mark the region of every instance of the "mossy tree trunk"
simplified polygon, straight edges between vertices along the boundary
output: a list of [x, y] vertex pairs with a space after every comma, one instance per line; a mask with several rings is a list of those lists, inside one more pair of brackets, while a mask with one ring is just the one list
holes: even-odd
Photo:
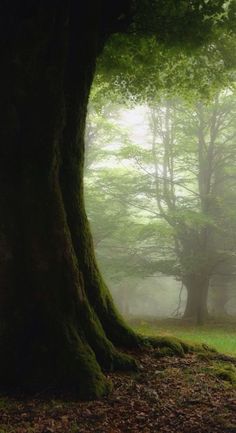
[[202, 275], [194, 274], [185, 277], [184, 281], [187, 291], [187, 298], [185, 310], [184, 314], [184, 318], [192, 320], [199, 325], [203, 324], [206, 319], [208, 315], [207, 300], [208, 296], [209, 284], [209, 277]]
[[80, 398], [90, 398], [99, 396], [106, 392], [108, 386], [102, 371], [117, 368], [129, 368], [134, 365], [132, 359], [118, 352], [115, 346], [133, 346], [138, 344], [138, 338], [125, 324], [115, 309], [109, 293], [99, 273], [94, 256], [91, 236], [84, 208], [83, 185], [84, 132], [89, 91], [92, 82], [97, 54], [101, 46], [100, 26], [102, 1], [96, 5], [88, 0], [82, 7], [81, 2], [65, 0], [61, 2], [52, 1], [46, 5], [42, 2], [33, 0], [29, 2], [6, 2], [1, 11], [2, 69], [1, 88], [0, 203], [0, 312], [1, 316], [0, 331], [0, 386], [19, 386], [26, 389], [48, 386], [72, 388]]

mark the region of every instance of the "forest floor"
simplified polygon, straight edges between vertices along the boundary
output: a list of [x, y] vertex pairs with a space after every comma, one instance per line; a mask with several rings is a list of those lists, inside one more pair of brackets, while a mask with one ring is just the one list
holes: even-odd
[[133, 318], [130, 322], [132, 326], [137, 332], [147, 336], [154, 336], [158, 335], [167, 336], [174, 336], [185, 341], [192, 343], [204, 343], [214, 348], [220, 352], [231, 355], [236, 356], [236, 319], [224, 317], [216, 320], [212, 319], [204, 325], [198, 327], [185, 320], [177, 319], [169, 319], [141, 318]]
[[108, 376], [113, 382], [113, 389], [109, 395], [98, 401], [82, 402], [64, 397], [51, 399], [39, 394], [31, 398], [21, 398], [0, 397], [0, 433], [7, 433], [232, 433], [236, 433], [236, 369], [233, 363], [214, 361], [200, 354], [188, 354], [183, 357], [172, 356], [159, 358], [155, 349], [145, 349], [145, 351], [137, 351], [133, 354], [140, 363], [140, 370], [134, 374], [113, 373]]

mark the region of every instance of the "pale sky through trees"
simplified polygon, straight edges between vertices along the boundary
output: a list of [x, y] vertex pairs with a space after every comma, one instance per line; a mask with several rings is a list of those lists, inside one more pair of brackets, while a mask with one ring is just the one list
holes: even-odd
[[141, 105], [131, 109], [122, 110], [121, 114], [119, 124], [124, 127], [128, 129], [133, 142], [139, 144], [145, 145], [146, 139], [147, 139], [148, 129], [146, 114], [146, 106]]

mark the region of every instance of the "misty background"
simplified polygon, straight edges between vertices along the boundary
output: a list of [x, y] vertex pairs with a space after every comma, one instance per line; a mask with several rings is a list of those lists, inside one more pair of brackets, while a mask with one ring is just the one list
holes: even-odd
[[211, 100], [203, 102], [163, 97], [146, 104], [132, 104], [131, 108], [113, 101], [98, 104], [91, 98], [87, 120], [86, 141], [85, 186], [86, 207], [92, 230], [98, 264], [120, 311], [128, 318], [188, 318], [188, 294], [192, 289], [187, 284], [196, 275], [205, 277], [197, 282], [206, 286], [207, 316], [212, 317], [236, 316], [236, 193], [235, 189], [236, 175], [236, 129], [235, 125], [236, 95], [230, 88], [220, 92]]

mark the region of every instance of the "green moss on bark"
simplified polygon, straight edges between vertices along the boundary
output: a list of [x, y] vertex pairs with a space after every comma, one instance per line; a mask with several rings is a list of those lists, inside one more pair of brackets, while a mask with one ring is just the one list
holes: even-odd
[[[131, 357], [118, 351], [112, 343], [124, 345], [137, 343], [137, 337], [126, 326], [115, 310], [107, 290], [104, 286], [95, 262], [92, 243], [84, 208], [83, 193], [83, 181], [84, 133], [87, 103], [99, 45], [99, 26], [97, 20], [99, 5], [95, 6], [90, 1], [82, 6], [74, 0], [70, 2], [64, 1], [59, 5], [53, 1], [48, 8], [41, 8], [40, 3], [22, 4], [20, 9], [15, 10], [15, 31], [7, 36], [9, 40], [8, 49], [3, 52], [2, 61], [13, 73], [8, 87], [2, 79], [2, 99], [7, 105], [0, 111], [5, 128], [2, 132], [0, 167], [0, 249], [4, 251], [4, 259], [0, 264], [1, 301], [0, 372], [0, 386], [18, 387], [23, 390], [48, 389], [69, 389], [75, 392], [79, 398], [95, 398], [105, 394], [110, 387], [101, 370], [136, 369], [136, 363]], [[7, 20], [12, 19], [12, 9], [5, 5], [1, 19], [1, 32]]]
[[[58, 390], [69, 390], [82, 399], [98, 398], [108, 392], [110, 386], [102, 372], [97, 361], [94, 353], [85, 339], [79, 335], [78, 331], [71, 321], [66, 322], [62, 322], [63, 317], [59, 322], [50, 317], [44, 324], [46, 329], [31, 330], [32, 334], [31, 336], [28, 329], [22, 328], [1, 336], [1, 352], [3, 355], [1, 360], [0, 379], [0, 384], [1, 388], [19, 389], [25, 391], [45, 390], [54, 392]], [[35, 340], [30, 339], [33, 336]]]
[[183, 347], [182, 341], [177, 339], [173, 337], [157, 337], [149, 340], [152, 346], [156, 349], [157, 349], [157, 357], [159, 353], [161, 355], [167, 354], [165, 355], [170, 354], [178, 356], [184, 356], [186, 350], [185, 346]]
[[78, 316], [78, 327], [84, 335], [89, 344], [92, 348], [95, 353], [97, 359], [103, 370], [112, 371], [117, 369], [122, 370], [132, 370], [137, 369], [137, 365], [134, 359], [130, 356], [126, 354], [119, 352], [110, 341], [105, 333], [103, 328], [95, 312], [91, 308], [87, 302], [80, 306]]

